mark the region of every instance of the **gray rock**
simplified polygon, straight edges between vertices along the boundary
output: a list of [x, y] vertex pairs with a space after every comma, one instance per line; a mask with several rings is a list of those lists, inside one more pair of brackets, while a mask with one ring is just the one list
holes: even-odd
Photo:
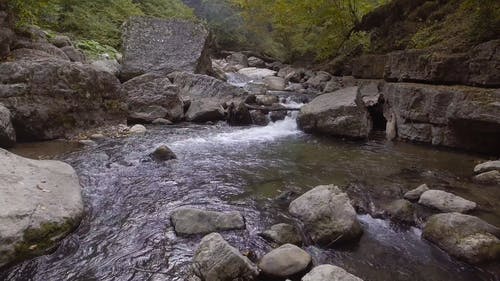
[[25, 60], [0, 63], [0, 102], [11, 111], [13, 124], [19, 141], [49, 140], [68, 136], [76, 134], [83, 130], [94, 127], [98, 124], [102, 126], [117, 124], [125, 120], [126, 113], [120, 90], [121, 85], [117, 78], [107, 73], [98, 71], [88, 65], [56, 59], [46, 58], [42, 60]]
[[252, 117], [249, 110], [245, 104], [241, 103], [237, 106], [233, 103], [232, 103], [228, 106], [227, 113], [228, 111], [228, 116], [227, 120], [230, 126], [244, 126], [251, 125], [252, 123]]
[[283, 120], [287, 117], [288, 114], [287, 111], [274, 111], [269, 114], [269, 117], [272, 122], [275, 122]]
[[68, 56], [66, 55], [64, 51], [49, 43], [41, 42], [31, 42], [31, 43], [25, 46], [25, 48], [30, 49], [32, 49], [42, 51], [48, 54], [53, 57], [61, 60], [65, 60], [69, 61], [70, 60]]
[[308, 133], [314, 133], [353, 138], [363, 138], [367, 137], [371, 130], [372, 125], [370, 117], [366, 108], [360, 102], [357, 98], [358, 87], [350, 87], [331, 93], [321, 95], [301, 108], [297, 121], [299, 128]]
[[300, 245], [302, 244], [302, 239], [297, 230], [293, 225], [288, 224], [284, 223], [282, 223], [271, 226], [271, 228], [259, 234], [266, 239], [279, 245], [289, 244]]
[[487, 184], [500, 185], [500, 171], [496, 170], [491, 171], [479, 174], [474, 177], [474, 181], [483, 184]]
[[255, 103], [259, 105], [267, 106], [271, 106], [274, 104], [279, 102], [279, 97], [274, 95], [256, 95], [255, 98]]
[[342, 268], [336, 266], [330, 265], [319, 265], [314, 268], [300, 280], [302, 281], [363, 281], [363, 280], [349, 273]]
[[239, 70], [238, 73], [246, 76], [250, 78], [250, 79], [261, 80], [269, 76], [274, 76], [276, 75], [276, 71], [264, 68], [248, 67], [249, 68], [244, 68]]
[[151, 156], [154, 160], [159, 161], [166, 161], [174, 159], [177, 159], [177, 157], [173, 151], [168, 147], [166, 145], [162, 145], [158, 147], [157, 147], [153, 153], [151, 153]]
[[283, 278], [290, 277], [305, 271], [311, 262], [311, 256], [306, 252], [297, 246], [290, 244], [286, 244], [274, 250], [263, 256], [258, 265], [264, 274], [271, 277]]
[[33, 160], [17, 156], [7, 151], [0, 149], [0, 163], [9, 163], [9, 165], [0, 165], [0, 213], [0, 267], [12, 262], [18, 262], [30, 257], [41, 255], [54, 248], [58, 242], [77, 226], [83, 214], [83, 204], [79, 179], [72, 167], [62, 162], [56, 161], [45, 161]]
[[250, 67], [254, 67], [261, 68], [265, 67], [265, 63], [262, 59], [252, 56], [248, 58], [248, 66]]
[[246, 257], [241, 254], [238, 250], [227, 243], [219, 233], [213, 233], [203, 237], [195, 253], [193, 260], [193, 270], [195, 274], [205, 281], [235, 281], [233, 280], [249, 281], [254, 280], [259, 273], [258, 268]]
[[10, 29], [4, 27], [3, 23], [0, 23], [3, 27], [0, 27], [0, 58], [2, 58], [6, 57], [10, 54], [11, 48], [12, 43], [15, 36], [14, 32]]
[[254, 125], [263, 126], [267, 126], [270, 122], [268, 116], [261, 111], [259, 110], [252, 110], [254, 111], [250, 111], [252, 122]]
[[145, 126], [138, 124], [137, 124], [133, 126], [129, 129], [129, 133], [134, 134], [142, 134], [146, 133], [147, 130]]
[[476, 165], [474, 169], [474, 173], [478, 174], [482, 173], [497, 170], [495, 171], [500, 171], [500, 160], [495, 160], [497, 161], [490, 161], [486, 162]]
[[120, 75], [121, 67], [120, 63], [115, 59], [98, 59], [100, 60], [95, 60], [91, 62], [91, 65], [97, 70], [106, 72], [111, 74], [117, 77]]
[[176, 233], [181, 235], [204, 234], [212, 232], [232, 230], [245, 228], [245, 224], [243, 216], [238, 211], [226, 212], [218, 212], [186, 207], [175, 209], [171, 216], [171, 220], [174, 226]]
[[68, 45], [61, 48], [61, 49], [67, 56], [72, 62], [82, 62], [82, 63], [86, 62], [86, 58], [84, 54], [81, 50], [79, 50], [72, 46]]
[[473, 210], [477, 207], [476, 203], [465, 199], [454, 194], [439, 190], [428, 190], [422, 194], [418, 202], [420, 204], [429, 207], [434, 208], [443, 212], [457, 212], [464, 213]]
[[363, 55], [353, 61], [352, 74], [355, 78], [366, 79], [384, 79], [385, 68], [387, 61], [387, 55]]
[[173, 121], [180, 120], [183, 116], [183, 104], [178, 87], [170, 82], [169, 78], [164, 75], [157, 73], [148, 73], [129, 80], [122, 85], [122, 90], [126, 97], [126, 101], [129, 106], [129, 120], [132, 122], [143, 122], [150, 123], [156, 119], [161, 118], [166, 118]]
[[445, 213], [431, 216], [426, 223], [423, 232], [423, 237], [432, 242], [453, 256], [457, 258], [473, 264], [494, 260], [500, 258], [500, 240], [496, 237], [500, 237], [500, 229], [476, 217], [457, 213]]
[[85, 146], [89, 146], [94, 147], [98, 145], [95, 141], [91, 140], [81, 140], [79, 141], [78, 142], [78, 143]]
[[248, 60], [247, 56], [241, 53], [239, 53], [235, 52], [228, 56], [226, 59], [228, 63], [229, 67], [235, 71], [237, 71], [243, 68], [249, 67], [248, 66]]
[[406, 223], [413, 223], [414, 221], [414, 208], [412, 203], [408, 201], [403, 199], [399, 199], [392, 202], [387, 206], [386, 205], [385, 210], [389, 217], [394, 220], [399, 222]]
[[336, 79], [333, 79], [327, 82], [326, 82], [325, 86], [323, 90], [324, 93], [329, 93], [334, 92], [343, 88], [341, 82]]
[[200, 73], [204, 74], [212, 72], [210, 59], [208, 55], [209, 37], [209, 33], [203, 25], [193, 21], [175, 20], [165, 20], [156, 18], [138, 17], [133, 17], [123, 26], [123, 65], [121, 75], [124, 79], [129, 79], [153, 71], [158, 71], [167, 74], [176, 71], [182, 71]]
[[325, 87], [326, 83], [332, 79], [332, 76], [328, 73], [323, 71], [319, 71], [312, 77], [307, 80], [305, 84], [308, 88], [312, 88], [317, 90], [319, 91], [323, 91]]
[[274, 76], [268, 76], [264, 78], [264, 83], [265, 83], [268, 90], [281, 91], [285, 90], [286, 82], [285, 84], [285, 79], [280, 77]]
[[0, 105], [0, 147], [7, 148], [12, 147], [16, 142], [16, 134], [13, 127], [11, 119], [11, 114], [9, 110], [1, 104]]
[[225, 119], [225, 113], [223, 108], [219, 102], [213, 100], [207, 99], [199, 100], [191, 101], [189, 108], [185, 115], [186, 119], [191, 122], [202, 123], [210, 121], [219, 121]]
[[421, 185], [415, 189], [409, 191], [404, 194], [404, 198], [408, 200], [415, 201], [419, 200], [421, 195], [425, 192], [429, 190], [428, 186], [425, 184], [423, 184]]
[[265, 83], [259, 82], [252, 82], [254, 81], [247, 83], [243, 88], [251, 94], [258, 95], [265, 95], [267, 91], [267, 88]]
[[309, 234], [314, 242], [324, 245], [331, 245], [336, 242], [340, 242], [352, 240], [358, 238], [362, 233], [362, 229], [356, 215], [356, 211], [351, 204], [347, 195], [341, 192], [338, 187], [331, 185], [322, 185], [315, 188], [307, 192], [292, 202], [289, 207], [289, 212], [294, 216], [298, 218], [304, 223], [305, 229]]

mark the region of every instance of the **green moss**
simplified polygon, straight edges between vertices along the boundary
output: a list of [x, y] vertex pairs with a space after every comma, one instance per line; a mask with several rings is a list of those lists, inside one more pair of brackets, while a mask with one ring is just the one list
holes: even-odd
[[92, 40], [80, 40], [75, 43], [76, 47], [84, 52], [86, 56], [92, 59], [99, 59], [102, 55], [106, 54], [112, 59], [117, 59], [118, 57], [119, 52], [114, 48], [112, 46], [101, 44], [99, 42]]
[[69, 233], [78, 225], [79, 219], [68, 219], [67, 221], [61, 224], [55, 223], [44, 223], [38, 228], [32, 228], [28, 229], [24, 232], [23, 241], [15, 246], [15, 251], [13, 255], [12, 262], [17, 262], [37, 256], [42, 255], [51, 250], [56, 246], [58, 241], [59, 241]]

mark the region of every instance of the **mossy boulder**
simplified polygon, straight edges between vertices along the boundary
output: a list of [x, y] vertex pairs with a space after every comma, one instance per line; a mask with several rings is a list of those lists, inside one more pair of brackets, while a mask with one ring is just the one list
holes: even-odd
[[0, 267], [46, 253], [56, 247], [59, 241], [72, 231], [78, 224], [83, 214], [83, 203], [81, 193], [81, 189], [78, 178], [73, 168], [67, 164], [57, 161], [45, 161], [33, 160], [21, 157], [4, 150], [0, 149], [0, 162], [10, 164], [0, 166]]

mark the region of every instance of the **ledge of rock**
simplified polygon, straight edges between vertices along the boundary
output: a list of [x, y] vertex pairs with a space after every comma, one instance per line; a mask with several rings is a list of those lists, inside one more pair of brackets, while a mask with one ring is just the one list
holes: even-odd
[[125, 80], [153, 71], [157, 71], [167, 74], [176, 71], [184, 71], [194, 73], [200, 73], [204, 74], [212, 71], [208, 50], [210, 42], [210, 38], [208, 30], [202, 25], [193, 21], [177, 20], [165, 20], [156, 18], [138, 17], [134, 17], [124, 24], [123, 33], [123, 63], [121, 71], [121, 77]]
[[350, 87], [331, 93], [321, 95], [302, 107], [297, 120], [299, 127], [305, 132], [353, 138], [363, 138], [367, 137], [371, 130], [371, 121], [367, 110], [358, 100], [358, 87]]
[[428, 220], [423, 231], [423, 237], [436, 244], [451, 255], [457, 258], [473, 264], [494, 260], [500, 258], [500, 241], [498, 238], [500, 235], [500, 229], [483, 221], [477, 217], [456, 213], [445, 213], [431, 216]]
[[0, 162], [10, 164], [0, 166], [0, 267], [13, 262], [21, 261], [25, 259], [44, 254], [55, 247], [58, 241], [62, 239], [78, 225], [83, 213], [83, 203], [81, 193], [81, 189], [77, 175], [71, 166], [60, 161], [33, 160], [17, 156], [7, 151], [0, 149]]
[[203, 280], [208, 281], [235, 281], [233, 280], [249, 281], [254, 280], [259, 273], [258, 268], [246, 257], [241, 254], [238, 250], [227, 243], [219, 233], [213, 233], [203, 237], [195, 253], [193, 260], [193, 270], [195, 274]]
[[217, 231], [222, 231], [240, 229], [245, 228], [245, 222], [243, 217], [238, 211], [226, 212], [221, 212], [209, 211], [192, 208], [183, 207], [175, 210], [174, 211], [171, 216], [171, 220], [174, 226], [176, 233], [182, 235], [204, 234]]
[[315, 188], [307, 192], [292, 202], [289, 207], [289, 212], [303, 222], [306, 230], [309, 234], [314, 242], [324, 245], [331, 245], [337, 242], [349, 241], [358, 238], [363, 232], [360, 224], [357, 218], [355, 210], [346, 194], [341, 192], [338, 187], [331, 185], [322, 185]]
[[0, 102], [11, 111], [13, 124], [18, 140], [23, 141], [46, 140], [64, 137], [97, 125], [117, 124], [122, 122], [125, 118], [125, 105], [121, 100], [121, 87], [118, 79], [109, 73], [98, 71], [88, 65], [50, 58], [44, 58], [40, 60], [31, 61], [25, 60], [0, 63]]

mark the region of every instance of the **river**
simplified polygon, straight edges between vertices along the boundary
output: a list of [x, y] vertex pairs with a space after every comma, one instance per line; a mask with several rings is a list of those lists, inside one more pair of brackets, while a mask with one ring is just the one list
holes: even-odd
[[[259, 257], [271, 250], [271, 246], [257, 234], [275, 223], [294, 221], [287, 212], [287, 203], [275, 198], [284, 192], [292, 191], [298, 194], [320, 184], [336, 184], [344, 186], [351, 183], [366, 187], [366, 197], [377, 203], [379, 193], [398, 194], [424, 183], [436, 188], [445, 189], [477, 202], [481, 208], [475, 214], [493, 224], [500, 225], [500, 194], [495, 187], [482, 187], [471, 183], [472, 169], [483, 157], [411, 144], [389, 142], [379, 136], [360, 142], [322, 138], [306, 135], [299, 131], [293, 116], [264, 127], [230, 127], [224, 124], [208, 125], [183, 124], [170, 127], [151, 126], [146, 134], [99, 141], [97, 146], [77, 149], [60, 143], [49, 143], [20, 145], [14, 152], [25, 155], [51, 157], [68, 162], [77, 170], [82, 183], [86, 214], [77, 230], [62, 241], [61, 245], [51, 254], [33, 259], [0, 271], [0, 280], [20, 281], [75, 280], [81, 281], [106, 280], [161, 280], [178, 281], [185, 280], [193, 254], [201, 237], [177, 237], [168, 217], [175, 208], [188, 205], [213, 210], [238, 210], [245, 216], [247, 226], [245, 230], [224, 232], [227, 241], [244, 252], [250, 252]], [[414, 227], [402, 227], [366, 214], [358, 214], [365, 232], [360, 241], [353, 245], [323, 249], [308, 244], [304, 248], [312, 255], [315, 262], [335, 264], [368, 281], [404, 281], [409, 280], [452, 281], [500, 280], [499, 264], [477, 268], [453, 260], [446, 254], [420, 237], [421, 229]], [[178, 160], [162, 163], [151, 161], [148, 154], [161, 144], [167, 144], [178, 156]]]

